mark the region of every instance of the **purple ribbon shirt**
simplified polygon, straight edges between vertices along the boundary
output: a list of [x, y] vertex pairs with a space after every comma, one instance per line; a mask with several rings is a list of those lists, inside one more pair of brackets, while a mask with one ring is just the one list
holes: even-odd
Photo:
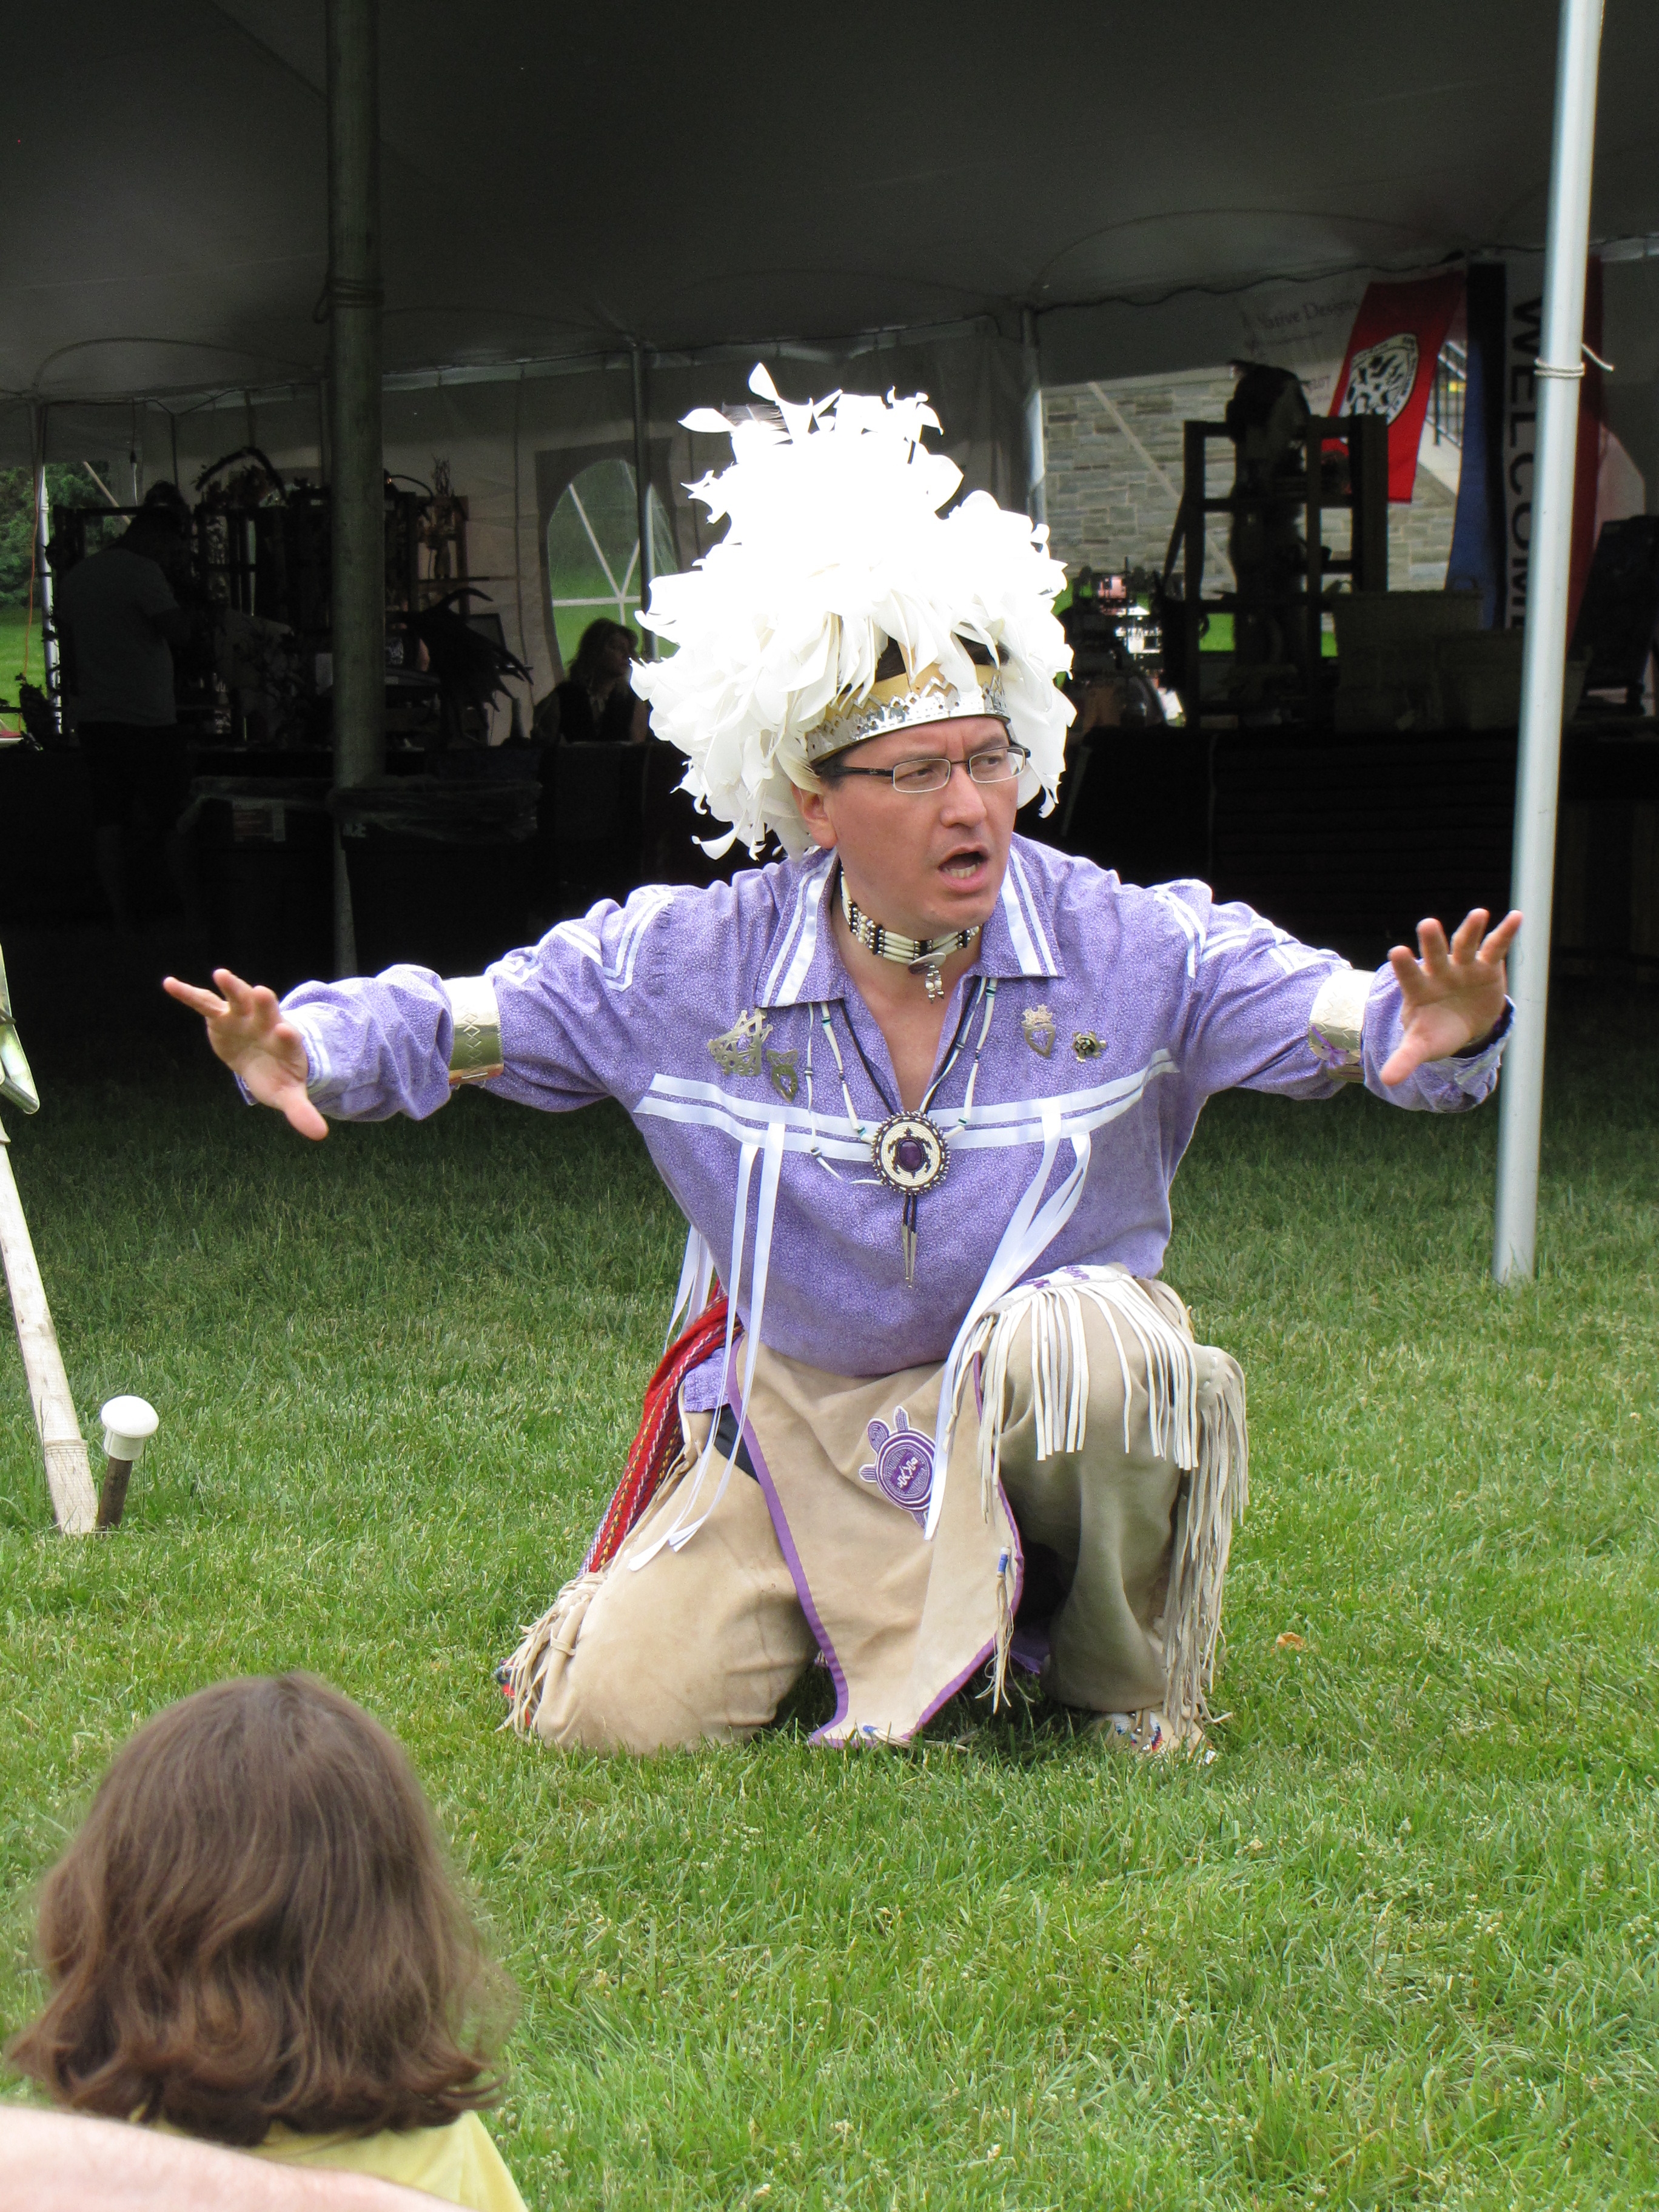
[[[947, 1004], [928, 1116], [948, 1146], [948, 1171], [917, 1200], [915, 1284], [905, 1283], [901, 1194], [876, 1176], [870, 1139], [900, 1103], [886, 1044], [841, 960], [830, 921], [833, 855], [772, 864], [708, 889], [643, 887], [621, 908], [607, 901], [491, 966], [505, 1070], [483, 1087], [544, 1110], [568, 1110], [610, 1095], [630, 1114], [694, 1235], [681, 1292], [691, 1288], [698, 1235], [741, 1316], [774, 1351], [838, 1375], [865, 1378], [945, 1360], [969, 1316], [1018, 1282], [1069, 1264], [1119, 1261], [1142, 1277], [1158, 1273], [1170, 1231], [1170, 1187], [1206, 1097], [1231, 1086], [1322, 1099], [1352, 1079], [1407, 1109], [1460, 1112], [1492, 1089], [1510, 1015], [1481, 1050], [1426, 1065], [1391, 1091], [1377, 1073], [1401, 1036], [1400, 991], [1386, 965], [1369, 979], [1193, 880], [1139, 889], [1091, 864], [1016, 836], [1000, 899]], [[374, 978], [299, 987], [283, 1003], [307, 1045], [310, 1097], [326, 1115], [359, 1121], [432, 1115], [450, 1097], [451, 1006], [443, 981], [428, 969], [401, 964]]]

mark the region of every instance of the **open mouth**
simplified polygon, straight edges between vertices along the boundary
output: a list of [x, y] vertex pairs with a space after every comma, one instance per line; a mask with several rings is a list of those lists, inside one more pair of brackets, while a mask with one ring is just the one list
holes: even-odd
[[988, 851], [983, 846], [962, 847], [948, 856], [940, 865], [940, 872], [948, 878], [965, 882], [970, 881], [986, 867], [989, 860]]

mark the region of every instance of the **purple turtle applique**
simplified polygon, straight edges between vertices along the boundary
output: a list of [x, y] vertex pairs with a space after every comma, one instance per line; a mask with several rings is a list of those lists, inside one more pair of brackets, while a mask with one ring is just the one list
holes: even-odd
[[896, 1411], [892, 1429], [878, 1418], [869, 1422], [867, 1432], [877, 1455], [874, 1462], [860, 1468], [860, 1480], [874, 1484], [889, 1500], [909, 1514], [921, 1528], [925, 1526], [932, 1489], [934, 1447], [932, 1437], [910, 1427], [904, 1408]]

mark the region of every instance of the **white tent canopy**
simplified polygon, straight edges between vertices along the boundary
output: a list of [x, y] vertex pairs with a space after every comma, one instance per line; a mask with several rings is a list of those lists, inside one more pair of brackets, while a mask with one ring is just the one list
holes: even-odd
[[[1421, 269], [1449, 255], [1540, 243], [1547, 171], [1556, 0], [1401, 1], [1392, 12], [1241, 9], [1226, 0], [1189, 0], [1182, 9], [854, 5], [796, 24], [743, 4], [700, 20], [650, 0], [623, 11], [551, 9], [528, 0], [383, 0], [381, 27], [386, 465], [423, 478], [441, 454], [472, 505], [471, 559], [543, 689], [554, 672], [544, 552], [551, 505], [583, 465], [633, 453], [629, 342], [648, 349], [651, 469], [680, 561], [700, 550], [697, 515], [679, 489], [709, 462], [677, 427], [689, 405], [741, 397], [749, 362], [763, 352], [790, 391], [820, 392], [842, 381], [929, 390], [968, 478], [1018, 502], [1024, 489], [1022, 309], [1033, 310], [1045, 383], [1208, 366], [1247, 349], [1254, 316], [1334, 270]], [[45, 401], [52, 458], [100, 463], [184, 479], [231, 447], [256, 441], [282, 466], [321, 466], [326, 172], [322, 0], [70, 0], [11, 27], [12, 163], [0, 210], [0, 459], [26, 459]], [[1606, 31], [1594, 235], [1626, 241], [1608, 273], [1609, 418], [1652, 484], [1659, 485], [1659, 267], [1638, 242], [1659, 229], [1659, 14], [1644, 0], [1611, 0]]]
[[[658, 349], [901, 328], [1036, 310], [1058, 380], [1213, 362], [1216, 298], [1244, 283], [1364, 264], [1419, 266], [1449, 254], [1542, 242], [1556, 0], [1398, 0], [1392, 9], [1096, 6], [850, 5], [795, 19], [738, 0], [702, 17], [649, 0], [618, 10], [550, 9], [534, 0], [385, 0], [382, 11], [386, 366], [393, 371], [587, 354], [632, 340]], [[322, 0], [64, 0], [9, 26], [9, 186], [0, 203], [0, 388], [53, 398], [272, 384], [315, 374], [326, 349], [315, 309], [325, 273]], [[1628, 238], [1659, 229], [1659, 15], [1646, 0], [1610, 0], [1606, 27], [1592, 236]]]

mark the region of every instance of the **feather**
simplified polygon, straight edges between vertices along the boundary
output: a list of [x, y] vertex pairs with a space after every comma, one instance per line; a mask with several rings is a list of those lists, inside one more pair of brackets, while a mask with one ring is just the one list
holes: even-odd
[[869, 694], [887, 641], [896, 643], [913, 672], [938, 664], [941, 681], [958, 695], [956, 714], [981, 711], [971, 641], [995, 657], [1012, 738], [1031, 754], [1018, 793], [1022, 805], [1042, 791], [1053, 806], [1073, 708], [1054, 684], [1072, 658], [1053, 606], [1065, 579], [1041, 529], [977, 491], [943, 514], [963, 483], [956, 464], [924, 446], [924, 433], [941, 427], [926, 397], [836, 392], [823, 401], [783, 402], [763, 363], [748, 381], [766, 408], [720, 417], [706, 408], [686, 418], [688, 428], [731, 437], [733, 463], [688, 489], [726, 533], [691, 570], [656, 579], [641, 623], [675, 649], [660, 661], [635, 665], [633, 689], [652, 704], [652, 729], [688, 756], [683, 786], [700, 809], [732, 825], [731, 836], [757, 854], [771, 834], [793, 854], [808, 845], [793, 793], [813, 785], [807, 741], [830, 715], [843, 714]]

